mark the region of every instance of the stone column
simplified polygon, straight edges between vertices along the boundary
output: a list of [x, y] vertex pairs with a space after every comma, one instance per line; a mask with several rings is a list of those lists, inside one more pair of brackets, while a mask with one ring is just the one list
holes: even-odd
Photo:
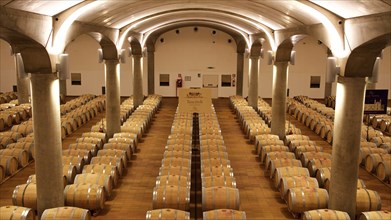
[[244, 52], [238, 52], [237, 55], [237, 71], [236, 76], [237, 74], [236, 89], [236, 95], [242, 96], [243, 94], [243, 82], [244, 58]]
[[282, 141], [285, 136], [285, 130], [286, 102], [287, 80], [288, 66], [288, 62], [278, 62], [274, 63], [273, 74], [272, 97], [272, 112], [271, 133], [277, 135]]
[[155, 84], [155, 78], [154, 63], [155, 65], [154, 58], [154, 50], [148, 48], [148, 83], [148, 94], [154, 94], [155, 92], [154, 88]]
[[334, 125], [332, 155], [332, 168], [331, 177], [329, 208], [344, 211], [348, 213], [351, 219], [355, 219], [356, 203], [356, 197], [358, 173], [359, 168], [358, 163], [360, 145], [362, 118], [363, 120], [363, 109], [366, 83], [365, 78], [338, 77], [337, 88], [336, 105]]
[[59, 80], [60, 88], [60, 100], [61, 104], [65, 104], [66, 100], [65, 99], [67, 95], [66, 80]]
[[63, 183], [62, 147], [61, 132], [60, 106], [59, 103], [59, 81], [55, 75], [51, 74], [40, 74], [31, 74], [32, 102], [33, 121], [35, 156], [35, 169], [37, 181], [37, 201], [38, 215], [41, 216], [44, 210], [50, 208], [62, 206], [64, 205], [64, 197], [63, 192], [64, 188]]
[[106, 80], [105, 78], [106, 88], [106, 133], [109, 138], [113, 137], [113, 134], [120, 132], [121, 128], [120, 113], [120, 66], [118, 60], [105, 60], [105, 74]]
[[257, 56], [251, 56], [250, 59], [251, 63], [250, 64], [250, 70], [249, 83], [248, 98], [248, 102], [249, 106], [251, 106], [255, 109], [257, 108], [258, 98], [258, 83], [259, 63], [259, 57]]
[[16, 53], [18, 54], [15, 54], [15, 59], [17, 78], [17, 86], [18, 102], [19, 104], [28, 103], [30, 102], [30, 80], [25, 71], [22, 57], [20, 53]]
[[134, 55], [132, 56], [133, 66], [132, 64], [133, 72], [132, 70], [134, 79], [133, 82], [133, 100], [134, 106], [138, 106], [142, 104], [144, 99], [143, 90], [142, 74], [141, 55]]
[[325, 92], [324, 96], [325, 98], [332, 95], [332, 83], [327, 83], [326, 81], [325, 86]]

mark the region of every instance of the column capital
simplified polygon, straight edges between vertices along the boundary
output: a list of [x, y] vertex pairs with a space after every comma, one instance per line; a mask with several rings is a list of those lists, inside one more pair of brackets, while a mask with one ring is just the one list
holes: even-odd
[[337, 78], [337, 82], [340, 83], [350, 83], [348, 82], [355, 83], [361, 83], [365, 84], [366, 82], [366, 77], [347, 77], [338, 75]]

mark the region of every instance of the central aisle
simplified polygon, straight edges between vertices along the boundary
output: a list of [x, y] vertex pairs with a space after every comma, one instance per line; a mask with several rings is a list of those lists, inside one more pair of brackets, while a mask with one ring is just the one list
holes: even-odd
[[293, 219], [292, 215], [288, 212], [287, 205], [281, 200], [279, 192], [274, 189], [271, 181], [268, 176], [265, 177], [263, 167], [260, 167], [260, 163], [254, 151], [254, 144], [250, 144], [245, 137], [233, 112], [229, 107], [229, 98], [224, 99], [220, 98], [213, 101], [215, 109], [220, 125], [225, 144], [227, 148], [229, 158], [233, 169], [240, 195], [241, 209], [246, 212], [247, 219], [255, 220], [258, 219]]

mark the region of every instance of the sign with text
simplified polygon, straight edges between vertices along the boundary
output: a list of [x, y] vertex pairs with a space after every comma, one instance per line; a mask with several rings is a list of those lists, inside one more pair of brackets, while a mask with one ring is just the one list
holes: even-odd
[[364, 114], [386, 114], [387, 110], [388, 94], [388, 90], [366, 90], [365, 100], [364, 107]]
[[194, 89], [182, 88], [178, 90], [179, 92], [179, 112], [184, 113], [210, 113], [212, 109], [211, 108], [212, 104], [211, 95], [211, 91], [208, 89]]

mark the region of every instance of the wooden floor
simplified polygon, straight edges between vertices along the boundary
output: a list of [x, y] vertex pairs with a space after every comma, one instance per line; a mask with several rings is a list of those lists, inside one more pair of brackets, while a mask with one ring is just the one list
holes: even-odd
[[[112, 198], [106, 202], [106, 208], [92, 219], [145, 219], [145, 213], [152, 208], [152, 192], [161, 162], [166, 141], [169, 134], [177, 104], [177, 98], [164, 98], [160, 109], [157, 113], [147, 134], [139, 145], [139, 150], [133, 157], [128, 166], [127, 172], [120, 182], [119, 187], [115, 189]], [[293, 219], [280, 197], [278, 192], [273, 189], [270, 179], [264, 175], [264, 170], [254, 152], [254, 146], [245, 138], [233, 113], [229, 107], [229, 100], [221, 98], [213, 101], [231, 162], [240, 192], [241, 208], [247, 215], [247, 219]], [[11, 195], [16, 185], [25, 183], [29, 175], [34, 173], [34, 163], [32, 163], [0, 186], [0, 206], [12, 204]], [[367, 188], [378, 191], [382, 199], [382, 210], [391, 210], [391, 188], [387, 186], [361, 168], [359, 177], [365, 181]], [[102, 113], [68, 137], [63, 142], [63, 149], [67, 149], [68, 144], [75, 142], [76, 138], [81, 136], [82, 132], [87, 132], [100, 118], [104, 117], [104, 113]], [[331, 153], [331, 146], [317, 135], [292, 117], [291, 122], [301, 129], [304, 134], [308, 136]]]

